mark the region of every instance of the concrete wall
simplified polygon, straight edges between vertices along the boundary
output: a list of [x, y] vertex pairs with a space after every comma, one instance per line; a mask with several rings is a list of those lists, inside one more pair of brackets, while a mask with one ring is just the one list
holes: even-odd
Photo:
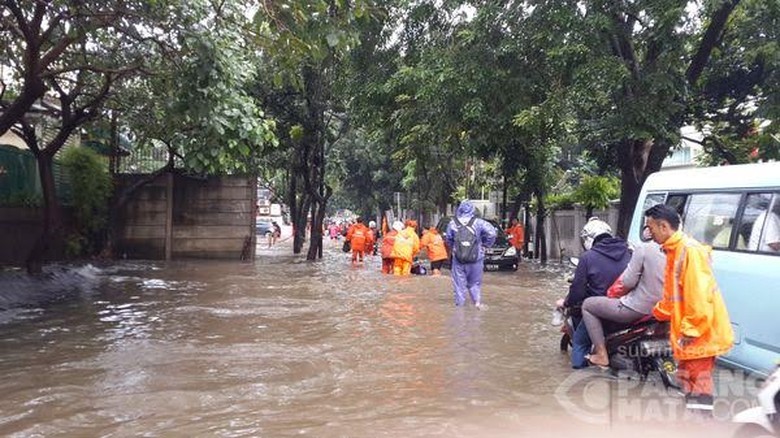
[[[43, 231], [43, 209], [38, 207], [0, 207], [0, 265], [17, 266], [24, 266], [27, 257]], [[60, 260], [64, 258], [65, 247], [61, 244], [49, 247], [48, 251], [47, 260]], [[72, 209], [63, 206], [61, 210], [63, 224], [65, 231], [72, 225]]]
[[2, 207], [0, 211], [0, 264], [19, 266], [24, 264], [25, 259], [42, 232], [42, 210], [38, 208], [12, 208]]
[[[172, 259], [195, 258], [230, 259], [253, 258], [255, 247], [255, 223], [256, 181], [249, 177], [211, 177], [203, 180], [170, 174], [161, 177], [137, 191], [120, 214], [117, 251], [119, 257], [150, 259]], [[129, 185], [143, 176], [139, 175], [122, 175], [122, 185]]]
[[[585, 209], [577, 207], [571, 210], [558, 210], [545, 219], [545, 233], [547, 237], [547, 252], [548, 260], [553, 261], [573, 256], [579, 256], [583, 251], [580, 239], [580, 233], [587, 220], [585, 213]], [[592, 216], [596, 216], [610, 224], [614, 230], [617, 230], [618, 210], [618, 206], [613, 206], [606, 210], [594, 211]], [[535, 230], [534, 220], [532, 218], [532, 224]]]

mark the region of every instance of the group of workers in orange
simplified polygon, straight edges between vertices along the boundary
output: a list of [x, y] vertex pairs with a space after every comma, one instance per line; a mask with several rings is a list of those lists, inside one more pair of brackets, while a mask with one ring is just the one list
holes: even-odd
[[349, 226], [345, 237], [350, 244], [352, 255], [352, 263], [363, 262], [366, 255], [372, 255], [377, 236], [376, 224], [372, 220], [367, 228], [363, 222], [363, 218], [358, 217], [355, 223]]
[[[404, 222], [394, 221], [389, 230], [386, 223], [383, 219], [383, 233], [381, 243], [382, 272], [386, 274], [401, 275], [411, 275], [415, 257], [424, 249], [431, 266], [432, 274], [436, 276], [440, 275], [442, 266], [449, 256], [447, 248], [443, 237], [436, 228], [432, 226], [423, 230], [422, 238], [418, 237], [417, 229], [418, 225], [415, 220], [409, 219]], [[374, 250], [379, 234], [374, 221], [370, 221], [368, 227], [363, 223], [363, 219], [358, 217], [355, 223], [349, 226], [345, 239], [350, 242], [353, 263], [362, 263], [366, 256], [374, 254]], [[506, 230], [509, 240], [516, 248], [521, 249], [524, 242], [524, 229], [516, 217], [512, 222], [512, 226]]]
[[430, 262], [433, 275], [440, 275], [441, 268], [448, 255], [443, 239], [435, 227], [424, 230], [422, 238], [417, 235], [417, 222], [413, 220], [406, 220], [406, 222], [395, 221], [389, 231], [384, 234], [382, 241], [382, 272], [386, 274], [401, 275], [411, 275], [415, 256], [424, 249]]

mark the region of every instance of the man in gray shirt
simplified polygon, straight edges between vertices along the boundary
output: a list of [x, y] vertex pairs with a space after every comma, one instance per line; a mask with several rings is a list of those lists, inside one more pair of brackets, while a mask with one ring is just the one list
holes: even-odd
[[622, 276], [623, 286], [623, 291], [630, 291], [619, 298], [599, 297], [590, 297], [585, 300], [582, 307], [582, 318], [594, 347], [593, 353], [588, 359], [592, 364], [600, 366], [607, 366], [609, 361], [601, 319], [622, 323], [630, 323], [652, 313], [653, 306], [662, 298], [663, 292], [664, 271], [666, 262], [666, 256], [661, 250], [658, 244], [650, 241], [639, 245], [634, 251], [631, 259]]

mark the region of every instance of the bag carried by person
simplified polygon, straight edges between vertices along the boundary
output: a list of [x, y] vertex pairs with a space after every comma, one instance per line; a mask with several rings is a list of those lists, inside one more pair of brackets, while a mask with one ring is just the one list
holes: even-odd
[[455, 235], [453, 253], [454, 257], [461, 263], [473, 263], [477, 261], [479, 257], [479, 244], [476, 233], [473, 227], [473, 224], [476, 218], [472, 217], [467, 224], [461, 224], [455, 216], [453, 219], [458, 226]]
[[345, 239], [342, 249], [342, 251], [346, 253], [351, 251], [351, 246], [350, 241], [346, 240]]
[[623, 275], [621, 274], [613, 283], [607, 290], [606, 295], [609, 298], [619, 298], [627, 294], [628, 292], [624, 286], [623, 281]]

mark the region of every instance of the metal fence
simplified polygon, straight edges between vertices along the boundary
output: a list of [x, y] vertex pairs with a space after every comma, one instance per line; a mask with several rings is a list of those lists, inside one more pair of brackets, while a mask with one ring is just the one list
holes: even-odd
[[[117, 172], [121, 174], [151, 174], [167, 165], [169, 157], [169, 153], [167, 148], [163, 145], [156, 145], [150, 148], [136, 148], [131, 150], [129, 154], [118, 157]], [[174, 157], [174, 166], [178, 168], [184, 167], [180, 158]]]
[[[42, 197], [42, 191], [37, 164], [35, 157], [30, 151], [7, 145], [0, 145], [0, 206], [33, 206], [40, 205]], [[55, 160], [53, 167], [56, 194], [62, 204], [69, 204], [71, 199], [71, 189], [65, 169]]]

